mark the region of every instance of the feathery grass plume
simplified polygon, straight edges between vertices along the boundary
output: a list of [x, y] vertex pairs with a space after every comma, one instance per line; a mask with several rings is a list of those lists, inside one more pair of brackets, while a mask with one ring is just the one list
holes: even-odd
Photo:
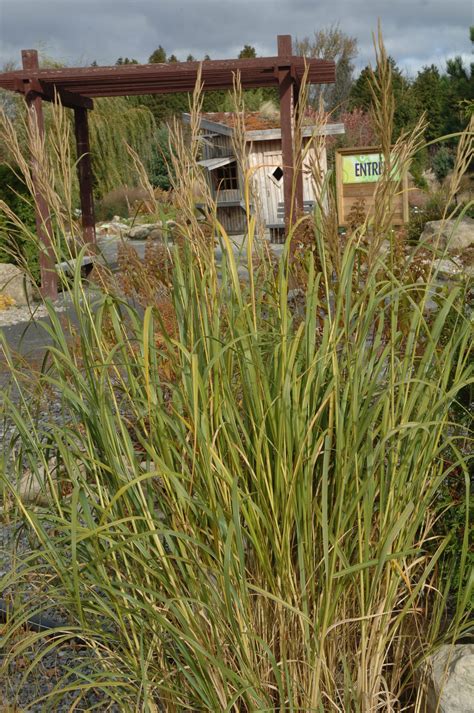
[[260, 165], [250, 166], [249, 156], [252, 150], [246, 134], [246, 110], [244, 94], [242, 89], [240, 73], [236, 72], [233, 77], [233, 90], [231, 98], [234, 117], [232, 137], [232, 145], [239, 172], [239, 184], [242, 188], [246, 215], [246, 232], [243, 247], [247, 252], [247, 263], [252, 260], [253, 270], [249, 271], [249, 276], [252, 280], [254, 275], [263, 271], [274, 274], [274, 257], [265, 236], [265, 224], [262, 209], [262, 204], [254, 174], [260, 169]]
[[239, 170], [239, 183], [243, 188], [247, 225], [255, 223], [255, 232], [259, 239], [260, 244], [263, 245], [265, 226], [262, 214], [261, 201], [253, 174], [258, 168], [251, 168], [249, 160], [249, 154], [251, 150], [246, 134], [246, 108], [244, 95], [241, 84], [240, 71], [233, 75], [232, 109], [234, 114], [234, 122], [232, 136], [232, 146]]
[[[73, 241], [64, 241], [65, 235], [75, 237], [82, 234], [74, 213], [72, 203], [74, 192], [73, 188], [75, 163], [72, 158], [70, 148], [70, 125], [65, 114], [66, 110], [56, 100], [50, 109], [51, 123], [48, 138], [40, 132], [36, 121], [32, 119], [34, 107], [29, 108], [26, 118], [18, 119], [21, 128], [16, 128], [10, 118], [0, 111], [0, 132], [2, 140], [8, 145], [12, 163], [11, 168], [20, 180], [24, 182], [31, 196], [31, 202], [38, 211], [43, 198], [47, 207], [47, 216], [43, 218], [41, 227], [44, 232], [49, 248], [39, 241], [35, 230], [30, 230], [23, 220], [4, 202], [0, 202], [0, 208], [8, 220], [7, 230], [16, 230], [37, 246], [38, 251], [49, 249], [57, 263], [66, 257], [76, 257]], [[19, 138], [23, 133], [26, 137], [26, 147]]]
[[383, 173], [376, 185], [374, 197], [374, 215], [368, 251], [368, 265], [373, 267], [383, 241], [394, 238], [392, 228], [394, 213], [394, 201], [399, 189], [393, 178], [394, 172], [402, 179], [408, 170], [413, 156], [422, 146], [426, 120], [423, 114], [412, 132], [403, 132], [394, 146], [392, 143], [395, 102], [392, 86], [392, 71], [383, 40], [380, 22], [377, 35], [373, 37], [376, 59], [376, 69], [370, 69], [371, 81], [369, 85], [372, 98], [371, 115], [380, 143], [383, 159]]
[[143, 189], [146, 200], [150, 207], [150, 212], [156, 214], [158, 211], [158, 202], [155, 193], [155, 191], [149, 179], [145, 165], [136, 151], [127, 143], [124, 144], [127, 152], [131, 158], [133, 163], [140, 187]]
[[[462, 178], [468, 171], [473, 159], [474, 151], [474, 116], [470, 116], [466, 129], [461, 136], [458, 144], [455, 162], [449, 181], [448, 188], [448, 197], [446, 203], [445, 215], [447, 218], [447, 211], [454, 200], [460, 188]], [[468, 205], [465, 210], [470, 206]]]

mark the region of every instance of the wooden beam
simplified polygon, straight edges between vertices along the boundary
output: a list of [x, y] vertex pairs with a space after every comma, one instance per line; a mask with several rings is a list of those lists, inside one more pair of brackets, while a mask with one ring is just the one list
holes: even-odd
[[[291, 74], [291, 67], [282, 67], [278, 71], [280, 103], [281, 131], [283, 178], [284, 206], [285, 214], [285, 230], [289, 230], [294, 221], [294, 194], [293, 190], [294, 172], [293, 143], [292, 118], [293, 82]], [[292, 50], [292, 41], [290, 35], [278, 35], [278, 54], [282, 59], [291, 56]]]
[[[39, 169], [36, 158], [32, 157], [31, 165], [33, 182], [35, 190], [35, 215], [37, 234], [42, 248], [39, 257], [41, 284], [41, 293], [43, 297], [47, 297], [53, 300], [57, 298], [57, 274], [55, 270], [55, 255], [52, 240], [52, 226], [47, 202], [45, 196], [41, 193], [38, 173]], [[44, 123], [41, 98], [39, 96], [29, 97], [25, 95], [28, 107], [28, 120], [33, 131], [38, 133], [40, 137], [44, 137]], [[37, 50], [22, 50], [22, 61], [23, 69], [37, 71], [39, 66]]]
[[78, 93], [68, 91], [52, 84], [49, 84], [34, 77], [27, 79], [23, 78], [21, 79], [17, 78], [14, 83], [14, 87], [15, 91], [23, 93], [26, 98], [34, 99], [37, 96], [49, 102], [54, 102], [58, 98], [63, 106], [69, 108], [81, 107], [87, 109], [93, 109], [93, 100]]
[[54, 85], [47, 85], [42, 82], [38, 82], [41, 88], [39, 93], [42, 98], [53, 103], [57, 96], [63, 106], [71, 109], [81, 108], [89, 110], [92, 110], [94, 106], [92, 98], [82, 96], [82, 95], [59, 88], [55, 88]]
[[95, 218], [93, 192], [93, 177], [89, 137], [87, 109], [80, 107], [74, 108], [75, 122], [75, 132], [78, 164], [77, 165], [79, 184], [83, 234], [84, 243], [94, 247], [96, 242], [95, 225]]

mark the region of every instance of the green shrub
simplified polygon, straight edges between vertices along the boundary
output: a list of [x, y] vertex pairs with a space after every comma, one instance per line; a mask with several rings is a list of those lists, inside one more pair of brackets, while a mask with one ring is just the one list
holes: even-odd
[[455, 159], [455, 153], [446, 146], [441, 146], [432, 159], [432, 166], [437, 179], [442, 182], [453, 168]]
[[[0, 213], [0, 262], [14, 263], [23, 267], [27, 266], [28, 270], [35, 280], [39, 279], [39, 267], [37, 246], [13, 225], [8, 220], [4, 214]], [[28, 229], [35, 230], [35, 214], [30, 194], [21, 180], [11, 168], [4, 164], [0, 164], [0, 197], [23, 222]]]
[[[447, 195], [446, 191], [442, 189], [433, 193], [429, 198], [424, 207], [420, 208], [410, 208], [409, 222], [407, 228], [407, 239], [410, 244], [417, 244], [427, 222], [441, 220], [445, 214], [450, 214], [448, 213], [456, 207]], [[449, 206], [446, 205], [449, 200]]]

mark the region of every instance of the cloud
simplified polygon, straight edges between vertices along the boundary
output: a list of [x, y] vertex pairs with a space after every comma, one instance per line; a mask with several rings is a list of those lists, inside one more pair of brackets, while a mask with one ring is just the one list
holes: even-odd
[[376, 29], [377, 17], [381, 18], [387, 49], [401, 67], [412, 73], [424, 65], [434, 63], [443, 68], [448, 57], [460, 54], [468, 57], [470, 52], [469, 31], [470, 18], [469, 3], [459, 0], [448, 3], [442, 0], [317, 0], [183, 0], [0, 0], [0, 64], [12, 60], [19, 61], [21, 48], [37, 47], [47, 54], [70, 65], [90, 64], [94, 59], [100, 64], [113, 64], [119, 56], [133, 57], [143, 62], [159, 44], [183, 60], [189, 53], [199, 58], [207, 54], [214, 58], [235, 57], [244, 44], [254, 45], [259, 55], [276, 55], [276, 35], [285, 33], [301, 38], [321, 28], [337, 23], [344, 32], [357, 38], [359, 47], [358, 67], [363, 66], [374, 57], [371, 32]]

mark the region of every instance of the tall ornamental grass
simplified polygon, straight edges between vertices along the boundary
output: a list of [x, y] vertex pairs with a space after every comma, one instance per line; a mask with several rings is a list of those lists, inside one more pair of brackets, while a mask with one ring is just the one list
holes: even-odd
[[[289, 234], [282, 257], [276, 262], [257, 239], [249, 202], [246, 253], [238, 259], [207, 195], [208, 223], [199, 223], [192, 205], [196, 183], [202, 187], [194, 141], [188, 146], [175, 126], [177, 187], [183, 219], [179, 244], [172, 249], [171, 323], [156, 303], [139, 312], [112, 291], [89, 297], [77, 277], [70, 294], [77, 310], [77, 340], [72, 344], [50, 304], [50, 363], [39, 376], [42, 385], [60, 396], [65, 416], [61, 422], [38, 423], [26, 395], [8, 406], [18, 432], [15, 455], [4, 481], [36, 546], [2, 581], [17, 597], [3, 640], [11, 666], [34, 641], [37, 654], [25, 672], [26, 678], [49, 651], [74, 638], [82, 653], [55, 690], [37, 702], [50, 710], [71, 689], [81, 698], [92, 687], [122, 711], [352, 711], [423, 711], [424, 660], [439, 642], [460, 636], [469, 624], [468, 515], [462, 529], [447, 533], [440, 525], [446, 514], [440, 495], [453, 472], [469, 496], [469, 433], [453, 415], [461, 393], [472, 384], [472, 332], [462, 283], [437, 296], [437, 308], [431, 313], [436, 274], [431, 262], [425, 280], [414, 280], [409, 262], [401, 264], [386, 215], [364, 225], [335, 246], [323, 193], [312, 224], [314, 240], [294, 271], [294, 245], [304, 220]], [[67, 623], [55, 630], [17, 638], [25, 619], [52, 606], [62, 611]], [[42, 484], [50, 503], [45, 507], [28, 505], [15, 486], [26, 469]], [[390, 184], [380, 187], [384, 208], [390, 211]], [[400, 146], [398, 155], [406, 167], [412, 155]], [[449, 554], [455, 537], [461, 538], [456, 559]], [[416, 148], [420, 137], [405, 137], [405, 146]], [[17, 368], [4, 345], [14, 380]], [[388, 238], [389, 250], [374, 249]], [[220, 247], [218, 262], [210, 234]]]

